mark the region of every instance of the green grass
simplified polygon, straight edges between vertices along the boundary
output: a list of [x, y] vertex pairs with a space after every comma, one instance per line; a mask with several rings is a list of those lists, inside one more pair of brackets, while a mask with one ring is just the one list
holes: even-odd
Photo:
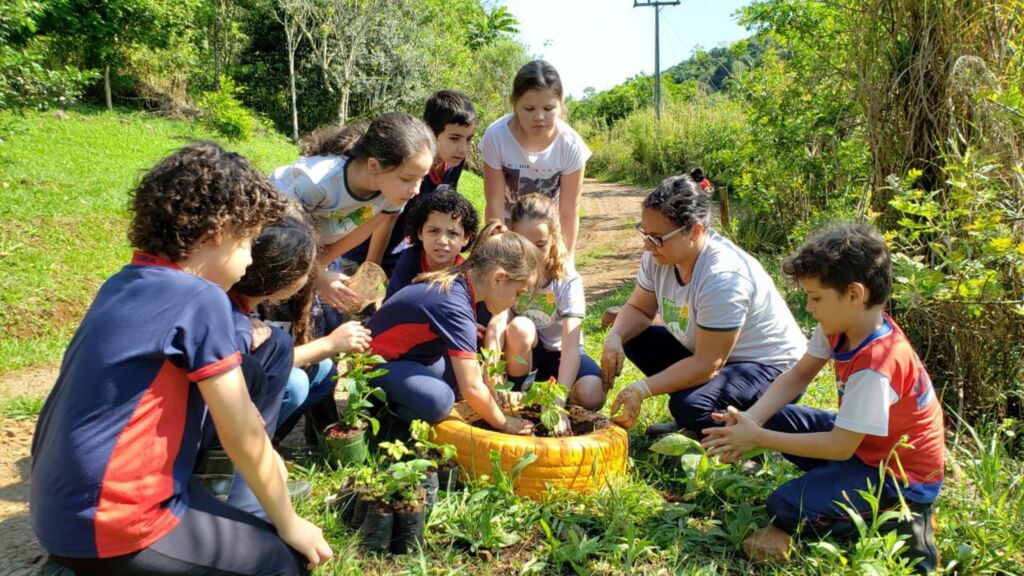
[[[51, 114], [30, 113], [23, 117], [0, 112], [0, 276], [0, 372], [57, 361], [100, 284], [131, 257], [126, 235], [126, 209], [129, 191], [141, 173], [175, 149], [197, 139], [219, 139], [197, 123], [159, 118], [150, 114], [122, 111], [110, 113], [91, 108], [70, 109], [67, 120], [59, 120]], [[297, 150], [284, 137], [267, 133], [242, 143], [223, 142], [227, 148], [241, 152], [265, 172], [295, 159]]]
[[20, 396], [0, 399], [0, 418], [6, 418], [16, 420], [22, 420], [36, 417], [41, 411], [46, 397]]

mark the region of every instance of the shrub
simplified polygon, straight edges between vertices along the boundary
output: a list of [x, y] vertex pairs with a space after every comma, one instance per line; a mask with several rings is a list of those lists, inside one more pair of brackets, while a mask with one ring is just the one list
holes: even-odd
[[204, 92], [199, 98], [198, 103], [201, 110], [203, 120], [209, 127], [230, 140], [245, 140], [249, 139], [259, 124], [257, 118], [241, 104], [239, 98], [244, 89], [238, 86], [228, 77], [221, 77], [221, 89], [217, 91]]

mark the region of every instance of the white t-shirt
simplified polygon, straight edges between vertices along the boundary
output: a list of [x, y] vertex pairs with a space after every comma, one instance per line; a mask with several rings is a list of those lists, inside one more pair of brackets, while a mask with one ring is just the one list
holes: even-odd
[[503, 171], [506, 185], [506, 219], [508, 215], [508, 209], [520, 196], [530, 193], [539, 193], [551, 199], [557, 204], [560, 190], [560, 176], [575, 173], [583, 168], [592, 153], [581, 136], [561, 119], [556, 120], [557, 133], [555, 139], [545, 150], [534, 153], [526, 152], [512, 134], [508, 123], [515, 121], [514, 115], [510, 114], [498, 119], [487, 128], [479, 145], [483, 160], [493, 169]]
[[706, 234], [705, 243], [697, 259], [690, 283], [682, 284], [673, 265], [657, 265], [649, 252], [643, 253], [637, 283], [642, 289], [654, 292], [658, 302], [658, 311], [670, 332], [692, 353], [695, 349], [697, 326], [710, 331], [741, 331], [727, 362], [750, 361], [773, 366], [784, 370], [795, 364], [805, 351], [806, 341], [788, 307], [769, 276], [758, 261], [727, 239], [710, 230]]
[[332, 244], [380, 212], [395, 214], [402, 212], [402, 207], [393, 207], [378, 190], [368, 197], [359, 197], [351, 192], [348, 185], [346, 167], [351, 158], [345, 156], [320, 156], [302, 157], [292, 164], [275, 169], [270, 178], [275, 187], [285, 195], [297, 200], [314, 213], [316, 226], [321, 244]]
[[521, 295], [515, 309], [516, 314], [530, 319], [536, 326], [541, 345], [548, 351], [560, 351], [562, 346], [563, 319], [573, 317], [582, 319], [585, 315], [585, 300], [582, 279], [575, 270], [570, 269], [566, 278], [551, 281], [546, 286]]
[[[849, 431], [886, 437], [889, 433], [889, 423], [890, 407], [901, 399], [889, 378], [881, 372], [871, 369], [861, 369], [851, 374], [845, 382], [837, 378], [837, 386], [839, 394], [842, 399], [834, 425]], [[807, 347], [807, 354], [820, 359], [833, 360], [834, 352], [819, 323], [813, 331]]]

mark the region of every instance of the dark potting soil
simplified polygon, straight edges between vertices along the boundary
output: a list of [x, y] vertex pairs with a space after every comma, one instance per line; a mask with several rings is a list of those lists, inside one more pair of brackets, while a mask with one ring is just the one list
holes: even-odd
[[345, 428], [340, 424], [336, 424], [325, 431], [325, 439], [348, 439], [357, 435], [363, 431], [364, 427], [361, 427], [353, 429]]
[[[571, 436], [580, 436], [604, 429], [610, 425], [610, 419], [606, 416], [586, 410], [574, 405], [569, 407], [568, 412], [572, 432]], [[514, 414], [535, 424], [535, 436], [542, 437], [552, 437], [541, 423], [540, 418], [540, 411], [533, 407], [527, 407]], [[485, 421], [480, 419], [470, 423], [474, 426], [488, 430], [494, 431], [496, 430]]]

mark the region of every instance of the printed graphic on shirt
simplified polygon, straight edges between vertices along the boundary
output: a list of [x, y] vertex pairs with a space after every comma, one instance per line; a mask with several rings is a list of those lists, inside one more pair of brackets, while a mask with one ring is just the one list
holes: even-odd
[[517, 315], [524, 316], [530, 319], [539, 331], [550, 326], [555, 320], [556, 305], [554, 292], [550, 290], [540, 290], [520, 295], [516, 310]]
[[537, 193], [552, 199], [558, 195], [560, 187], [560, 172], [546, 178], [531, 178], [521, 175], [520, 169], [503, 166], [502, 170], [504, 175], [507, 188], [508, 201], [513, 202], [519, 197], [531, 193]]
[[681, 341], [685, 341], [685, 334], [688, 327], [689, 319], [689, 309], [687, 304], [677, 305], [671, 298], [662, 297], [662, 317], [665, 324], [675, 337]]
[[372, 218], [375, 214], [373, 205], [364, 205], [348, 213], [338, 211], [330, 214], [330, 225], [331, 233], [335, 235], [346, 235], [360, 225]]

